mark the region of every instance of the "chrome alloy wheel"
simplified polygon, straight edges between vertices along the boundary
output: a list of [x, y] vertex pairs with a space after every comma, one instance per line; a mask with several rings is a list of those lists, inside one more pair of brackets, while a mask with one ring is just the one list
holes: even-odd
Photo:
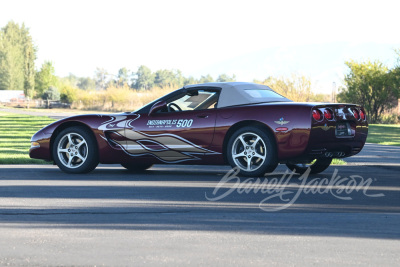
[[249, 131], [238, 136], [235, 140], [232, 147], [232, 157], [236, 166], [245, 171], [254, 171], [260, 168], [263, 164], [265, 160], [267, 153], [266, 146], [262, 138], [258, 135]]
[[76, 133], [68, 133], [63, 136], [60, 140], [58, 144], [57, 150], [57, 154], [61, 162], [65, 167], [70, 168], [77, 168], [83, 165], [87, 159], [88, 155], [88, 146], [86, 140], [80, 135]]

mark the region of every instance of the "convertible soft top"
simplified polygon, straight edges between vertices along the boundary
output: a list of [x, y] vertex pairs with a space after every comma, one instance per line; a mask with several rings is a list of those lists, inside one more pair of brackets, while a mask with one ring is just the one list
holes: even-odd
[[221, 92], [217, 106], [218, 108], [250, 104], [270, 102], [292, 102], [292, 101], [280, 95], [274, 91], [268, 86], [254, 83], [240, 82], [216, 82], [212, 83], [205, 83], [201, 84], [189, 85], [185, 86], [186, 89], [197, 88], [201, 87], [208, 88], [220, 88]]

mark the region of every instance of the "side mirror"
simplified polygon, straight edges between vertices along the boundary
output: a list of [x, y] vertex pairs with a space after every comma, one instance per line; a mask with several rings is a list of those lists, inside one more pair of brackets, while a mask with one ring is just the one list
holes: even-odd
[[148, 114], [150, 116], [160, 110], [167, 107], [167, 105], [166, 101], [159, 101], [155, 103], [151, 108]]

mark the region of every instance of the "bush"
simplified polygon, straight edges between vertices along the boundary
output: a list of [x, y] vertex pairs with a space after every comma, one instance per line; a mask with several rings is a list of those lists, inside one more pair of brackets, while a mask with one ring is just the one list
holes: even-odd
[[400, 116], [396, 114], [384, 114], [380, 116], [378, 120], [381, 124], [399, 124], [400, 122]]
[[61, 88], [61, 92], [60, 97], [62, 102], [68, 103], [70, 104], [77, 100], [80, 89], [67, 85], [66, 85]]
[[178, 86], [169, 85], [161, 88], [159, 87], [154, 87], [150, 90], [142, 91], [133, 90], [126, 85], [120, 87], [112, 85], [105, 90], [97, 91], [78, 90], [77, 96], [72, 106], [74, 108], [88, 110], [120, 111], [133, 111], [158, 98], [178, 88]]
[[60, 99], [60, 94], [59, 90], [55, 87], [51, 86], [44, 92], [42, 97], [44, 100], [59, 101]]
[[293, 73], [291, 77], [270, 77], [263, 81], [259, 81], [255, 80], [254, 82], [263, 84], [268, 86], [278, 93], [296, 102], [307, 102], [311, 101], [322, 102], [329, 101], [329, 95], [315, 94], [312, 90], [313, 85], [312, 84], [311, 79], [305, 76], [296, 74]]

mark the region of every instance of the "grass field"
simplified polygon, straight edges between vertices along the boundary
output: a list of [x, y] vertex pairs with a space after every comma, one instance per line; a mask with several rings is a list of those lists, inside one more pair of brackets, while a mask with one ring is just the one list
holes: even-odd
[[41, 160], [31, 159], [28, 154], [30, 146], [30, 140], [33, 134], [43, 127], [53, 122], [54, 120], [47, 117], [41, 117], [6, 113], [0, 112], [0, 164], [46, 164], [47, 162]]
[[375, 124], [369, 124], [369, 129], [367, 141], [369, 143], [375, 143], [385, 145], [389, 145], [400, 146], [400, 125], [395, 125]]
[[347, 163], [345, 160], [341, 159], [334, 158], [331, 164], [332, 165], [346, 165]]

